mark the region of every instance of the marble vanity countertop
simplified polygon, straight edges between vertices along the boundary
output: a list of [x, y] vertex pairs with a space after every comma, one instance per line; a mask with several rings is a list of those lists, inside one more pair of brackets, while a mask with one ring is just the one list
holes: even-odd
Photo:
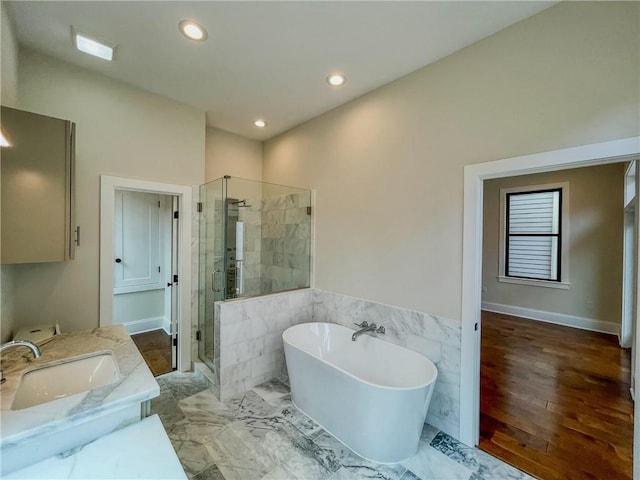
[[[30, 441], [40, 436], [84, 422], [93, 417], [98, 417], [128, 406], [143, 402], [159, 395], [159, 386], [144, 361], [137, 348], [123, 325], [115, 325], [91, 330], [58, 335], [39, 344], [42, 356], [35, 360], [30, 349], [24, 347], [7, 349], [2, 354], [2, 371], [7, 381], [0, 386], [0, 448], [6, 448]], [[10, 410], [22, 373], [44, 366], [62, 363], [73, 358], [87, 356], [98, 352], [108, 352], [112, 354], [120, 373], [120, 379], [114, 383], [88, 391], [20, 410]]]
[[26, 479], [30, 480], [39, 479], [54, 480], [61, 479], [115, 479], [188, 480], [185, 473], [158, 416], [154, 415], [100, 438], [68, 456], [58, 455], [2, 477], [8, 479]]

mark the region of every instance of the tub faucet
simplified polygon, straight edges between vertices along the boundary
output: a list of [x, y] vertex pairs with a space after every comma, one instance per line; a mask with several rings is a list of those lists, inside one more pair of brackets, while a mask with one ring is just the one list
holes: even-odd
[[370, 325], [365, 320], [361, 324], [355, 323], [356, 326], [361, 327], [360, 330], [356, 331], [352, 336], [352, 341], [356, 342], [357, 337], [367, 332], [372, 332], [385, 334], [385, 327], [383, 326], [377, 327], [375, 323], [373, 323]]
[[[14, 340], [5, 343], [0, 346], [0, 352], [12, 347], [24, 346], [30, 348], [35, 358], [39, 358], [41, 356], [41, 352], [38, 346], [30, 341], [24, 340]], [[0, 369], [0, 384], [5, 382], [5, 379]]]

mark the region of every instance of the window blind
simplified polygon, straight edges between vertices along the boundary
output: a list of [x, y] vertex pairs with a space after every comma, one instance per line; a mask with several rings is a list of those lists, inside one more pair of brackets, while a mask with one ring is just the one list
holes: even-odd
[[545, 191], [511, 193], [507, 194], [507, 209], [505, 263], [505, 275], [514, 277], [540, 279], [555, 281], [560, 281], [560, 250], [561, 236], [560, 227], [561, 221], [560, 217], [561, 193], [560, 189]]

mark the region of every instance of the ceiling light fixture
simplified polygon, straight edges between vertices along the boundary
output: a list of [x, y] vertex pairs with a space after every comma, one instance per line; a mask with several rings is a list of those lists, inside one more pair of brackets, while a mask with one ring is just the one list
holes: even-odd
[[256, 127], [263, 128], [267, 126], [267, 122], [261, 119], [259, 119], [254, 121], [254, 124]]
[[72, 26], [72, 36], [75, 47], [82, 52], [101, 58], [108, 61], [112, 61], [115, 47], [115, 45], [107, 42], [97, 40], [84, 33], [77, 31]]
[[208, 36], [207, 32], [203, 26], [194, 21], [190, 20], [183, 20], [179, 22], [179, 29], [181, 33], [189, 39], [192, 40], [201, 42], [206, 40]]
[[11, 147], [11, 144], [7, 138], [4, 134], [0, 128], [0, 147]]
[[346, 77], [343, 75], [338, 73], [334, 73], [329, 75], [326, 77], [326, 82], [330, 85], [334, 87], [338, 87], [343, 85], [346, 81]]

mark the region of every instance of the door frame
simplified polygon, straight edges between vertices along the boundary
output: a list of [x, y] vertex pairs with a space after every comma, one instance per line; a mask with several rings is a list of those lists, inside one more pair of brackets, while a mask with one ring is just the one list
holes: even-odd
[[179, 277], [177, 299], [178, 347], [177, 367], [179, 371], [189, 371], [191, 367], [191, 266], [192, 223], [191, 219], [192, 199], [192, 186], [186, 186], [120, 177], [100, 175], [100, 276], [99, 323], [101, 327], [113, 324], [113, 275], [115, 190], [126, 190], [175, 196], [179, 198], [179, 216], [183, 221], [179, 221], [177, 273]]
[[[463, 238], [461, 356], [460, 399], [460, 440], [470, 446], [477, 446], [479, 442], [480, 398], [480, 356], [482, 261], [483, 207], [483, 180], [552, 171], [622, 162], [637, 159], [640, 154], [640, 137], [631, 137], [622, 139], [523, 156], [464, 166]], [[634, 448], [637, 448], [640, 435], [640, 415], [635, 415]], [[634, 466], [640, 459], [634, 454]], [[636, 211], [636, 221], [638, 221], [638, 211]]]
[[[636, 316], [634, 311], [635, 299], [635, 289], [634, 273], [637, 266], [635, 255], [637, 244], [636, 211], [636, 199], [634, 195], [633, 200], [623, 209], [623, 249], [622, 302], [622, 312], [619, 339], [620, 347], [627, 348], [632, 347], [633, 343], [634, 317]], [[634, 394], [632, 381], [632, 395]]]

